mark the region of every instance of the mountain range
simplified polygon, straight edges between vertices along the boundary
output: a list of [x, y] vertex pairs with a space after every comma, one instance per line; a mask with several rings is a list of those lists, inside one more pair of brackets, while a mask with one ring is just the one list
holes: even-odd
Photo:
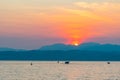
[[[49, 45], [43, 46], [40, 48], [35, 50], [83, 50], [96, 51], [120, 51], [120, 45], [112, 44], [102, 44], [93, 42], [89, 42], [87, 43], [83, 43], [77, 46], [73, 45], [68, 45], [60, 43]], [[8, 48], [2, 47], [1, 46], [0, 51], [25, 51], [25, 49], [20, 49]]]
[[71, 45], [60, 44], [59, 42], [59, 44], [55, 44], [41, 47], [39, 50], [83, 50], [96, 51], [120, 51], [120, 45], [108, 44], [102, 44], [91, 42], [87, 43], [83, 43], [77, 46]]
[[64, 61], [68, 60], [73, 61], [120, 61], [120, 45], [106, 44], [102, 44], [90, 42], [91, 43], [84, 43], [77, 46], [71, 45], [60, 44], [59, 42], [59, 44], [55, 44], [41, 47], [41, 48], [34, 50], [24, 50], [8, 48], [0, 48], [0, 60], [20, 60], [29, 61], [33, 60], [42, 61]]
[[16, 51], [17, 49], [10, 48], [2, 47], [1, 46], [0, 51]]

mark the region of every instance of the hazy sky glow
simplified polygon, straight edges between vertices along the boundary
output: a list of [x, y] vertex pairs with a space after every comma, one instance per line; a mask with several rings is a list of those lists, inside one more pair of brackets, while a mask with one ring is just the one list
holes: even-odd
[[86, 42], [93, 41], [103, 43], [115, 43], [120, 44], [120, 0], [0, 0], [0, 46], [3, 47], [24, 48], [28, 49], [32, 49], [37, 48], [43, 45], [57, 43], [64, 43], [69, 44]]

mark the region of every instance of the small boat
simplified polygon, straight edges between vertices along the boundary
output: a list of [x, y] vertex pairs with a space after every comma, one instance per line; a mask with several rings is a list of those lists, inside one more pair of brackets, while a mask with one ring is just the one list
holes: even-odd
[[110, 64], [110, 62], [107, 62], [107, 64]]
[[65, 64], [70, 64], [70, 62], [68, 61], [66, 61]]

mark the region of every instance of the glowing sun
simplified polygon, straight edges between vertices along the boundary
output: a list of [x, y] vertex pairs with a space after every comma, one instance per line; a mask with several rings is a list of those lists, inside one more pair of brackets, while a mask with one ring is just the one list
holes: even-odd
[[80, 45], [77, 43], [72, 44], [75, 46], [76, 46]]

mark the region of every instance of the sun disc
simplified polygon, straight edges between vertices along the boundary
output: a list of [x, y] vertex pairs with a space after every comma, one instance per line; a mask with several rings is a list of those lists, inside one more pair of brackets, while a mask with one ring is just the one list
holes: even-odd
[[74, 43], [74, 46], [78, 46], [79, 44], [78, 43]]

